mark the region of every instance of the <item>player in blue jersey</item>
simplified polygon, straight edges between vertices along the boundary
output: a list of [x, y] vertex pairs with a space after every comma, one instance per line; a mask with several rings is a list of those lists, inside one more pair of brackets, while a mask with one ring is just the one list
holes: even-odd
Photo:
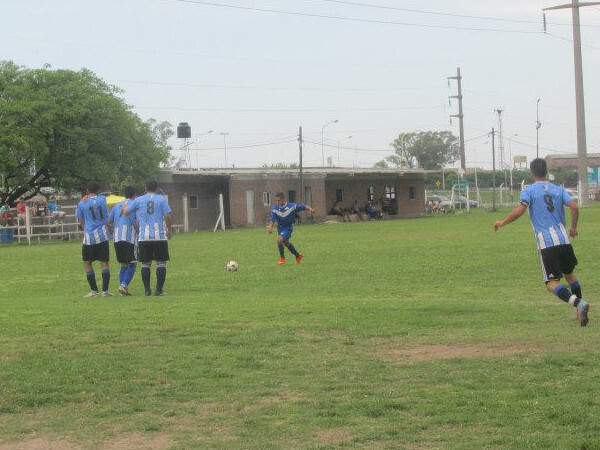
[[299, 203], [286, 202], [285, 194], [281, 192], [275, 195], [276, 205], [273, 206], [268, 227], [268, 232], [270, 235], [276, 222], [277, 226], [277, 241], [280, 257], [277, 264], [285, 264], [285, 257], [284, 252], [286, 246], [295, 257], [296, 263], [299, 264], [304, 255], [298, 252], [290, 241], [293, 230], [293, 225], [299, 212], [306, 210], [315, 213], [314, 209], [309, 206]]
[[166, 263], [169, 259], [168, 241], [172, 233], [171, 209], [165, 196], [157, 194], [158, 184], [154, 180], [146, 182], [146, 195], [138, 197], [125, 207], [124, 215], [136, 214], [139, 224], [138, 244], [139, 248], [139, 260], [142, 264], [141, 275], [147, 297], [152, 294], [150, 287], [152, 261], [156, 261], [156, 283], [155, 296], [163, 296], [163, 289], [166, 278]]
[[[538, 158], [531, 161], [530, 168], [535, 182], [522, 191], [519, 204], [515, 208], [504, 220], [497, 220], [494, 224], [494, 231], [520, 218], [528, 208], [530, 219], [535, 233], [547, 290], [575, 308], [576, 314], [581, 326], [586, 326], [588, 322], [588, 313], [589, 305], [582, 297], [582, 288], [573, 271], [578, 262], [569, 239], [578, 236], [577, 228], [579, 213], [577, 201], [569, 195], [565, 189], [547, 181], [547, 165], [544, 159]], [[571, 214], [571, 227], [567, 232], [564, 207], [569, 207]], [[569, 284], [570, 289], [563, 285], [560, 280], [563, 275]]]
[[83, 231], [83, 240], [82, 257], [87, 277], [91, 290], [85, 297], [91, 298], [99, 295], [98, 288], [92, 263], [95, 261], [100, 261], [102, 269], [102, 296], [113, 296], [108, 290], [110, 281], [109, 258], [109, 245], [108, 214], [106, 200], [104, 196], [99, 195], [99, 185], [91, 182], [87, 190], [88, 194], [78, 204], [76, 213], [79, 229]]
[[119, 276], [119, 293], [124, 296], [131, 296], [128, 287], [135, 273], [137, 258], [137, 222], [135, 214], [124, 216], [124, 206], [130, 204], [135, 197], [135, 191], [133, 187], [128, 186], [124, 188], [124, 195], [126, 200], [115, 205], [110, 212], [108, 222], [109, 227], [113, 229], [113, 237], [115, 252], [117, 260], [121, 265]]

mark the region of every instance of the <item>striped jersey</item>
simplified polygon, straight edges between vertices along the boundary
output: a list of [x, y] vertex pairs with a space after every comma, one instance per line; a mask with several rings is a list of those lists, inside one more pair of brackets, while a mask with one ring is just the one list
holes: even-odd
[[110, 237], [107, 224], [108, 222], [108, 210], [105, 197], [100, 195], [91, 195], [83, 198], [78, 204], [76, 214], [77, 219], [84, 222], [83, 232], [84, 230], [83, 241], [83, 245], [93, 245], [108, 241]]
[[113, 225], [113, 241], [118, 242], [123, 241], [135, 244], [137, 240], [135, 228], [136, 222], [136, 215], [135, 213], [125, 216], [123, 209], [125, 205], [129, 205], [133, 200], [129, 199], [115, 205], [110, 212], [109, 216], [109, 220]]
[[548, 181], [538, 181], [523, 190], [520, 197], [520, 202], [528, 208], [531, 222], [535, 232], [539, 250], [563, 244], [570, 244], [570, 240], [567, 228], [566, 229], [565, 207], [573, 199], [565, 189], [554, 184]]
[[148, 241], [167, 240], [166, 229], [164, 218], [166, 214], [171, 213], [171, 209], [167, 201], [166, 197], [153, 193], [148, 193], [133, 200], [127, 209], [131, 214], [136, 213], [136, 216], [139, 221], [139, 230], [138, 241]]
[[278, 204], [274, 205], [272, 211], [270, 218], [270, 222], [276, 222], [278, 229], [292, 228], [298, 213], [307, 209], [306, 205], [299, 203], [293, 203], [287, 202], [283, 207]]

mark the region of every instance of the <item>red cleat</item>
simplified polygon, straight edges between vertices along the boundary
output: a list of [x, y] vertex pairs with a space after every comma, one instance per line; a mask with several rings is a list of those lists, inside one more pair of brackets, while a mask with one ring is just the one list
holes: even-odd
[[277, 262], [277, 263], [281, 265], [285, 264], [285, 258], [279, 258]]
[[299, 253], [297, 257], [296, 255], [295, 261], [296, 259], [296, 264], [300, 264], [301, 261], [304, 256], [303, 253]]

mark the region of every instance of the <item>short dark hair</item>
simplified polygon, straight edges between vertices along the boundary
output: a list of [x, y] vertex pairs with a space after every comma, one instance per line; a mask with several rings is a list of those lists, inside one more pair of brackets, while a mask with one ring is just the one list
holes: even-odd
[[146, 190], [150, 192], [156, 192], [157, 188], [158, 190], [158, 185], [157, 181], [154, 180], [150, 180], [146, 182]]
[[134, 197], [135, 195], [135, 189], [131, 186], [126, 186], [124, 189], [124, 196], [128, 199], [130, 199]]
[[547, 164], [545, 159], [539, 158], [535, 158], [537, 159], [532, 160], [530, 164], [530, 169], [532, 173], [535, 177], [544, 178], [547, 176]]
[[100, 187], [98, 183], [96, 182], [93, 182], [89, 183], [87, 190], [88, 193], [93, 194], [98, 194], [100, 190]]
[[286, 198], [284, 193], [282, 192], [278, 192], [275, 196], [275, 198], [279, 198], [284, 199]]

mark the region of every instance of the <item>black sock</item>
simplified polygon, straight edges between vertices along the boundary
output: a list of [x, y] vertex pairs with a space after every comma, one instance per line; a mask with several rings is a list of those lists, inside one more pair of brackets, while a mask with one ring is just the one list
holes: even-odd
[[582, 297], [582, 291], [580, 283], [578, 281], [574, 281], [576, 282], [570, 284], [570, 287], [573, 294], [575, 294], [580, 300]]
[[109, 288], [110, 276], [110, 270], [108, 269], [103, 269], [102, 272], [102, 290], [103, 292], [107, 292]]
[[86, 273], [87, 279], [89, 284], [92, 291], [98, 292], [98, 288], [97, 283], [95, 278], [95, 274], [93, 270], [91, 271]]
[[150, 288], [151, 268], [150, 266], [142, 266], [141, 271], [141, 276], [144, 286], [145, 291], [147, 292], [151, 290]]
[[[569, 302], [573, 294], [565, 286], [561, 284], [556, 288], [555, 293], [556, 296], [566, 303], [570, 303]], [[576, 307], [578, 302], [578, 298], [573, 305], [574, 306]]]
[[299, 254], [293, 245], [289, 242], [285, 244], [289, 251], [295, 256], [299, 256]]
[[157, 266], [156, 271], [157, 282], [156, 287], [156, 292], [162, 292], [166, 278], [166, 266]]
[[278, 244], [278, 248], [280, 256], [280, 258], [284, 258], [285, 257], [284, 254], [284, 245], [282, 244]]

